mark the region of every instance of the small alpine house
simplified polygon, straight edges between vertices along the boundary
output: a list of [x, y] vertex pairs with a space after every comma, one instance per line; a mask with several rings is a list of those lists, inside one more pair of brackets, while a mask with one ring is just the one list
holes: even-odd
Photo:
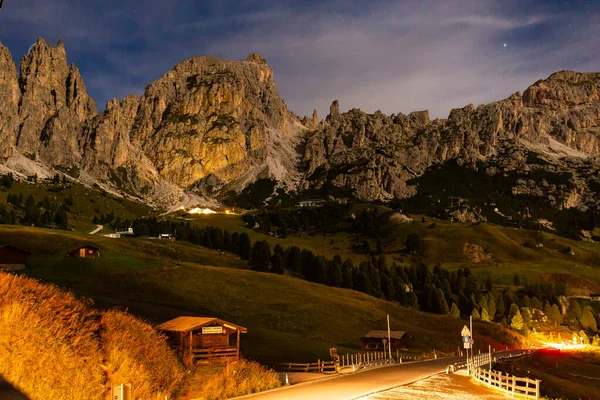
[[186, 364], [200, 362], [232, 362], [240, 359], [240, 337], [242, 333], [247, 333], [247, 328], [217, 318], [181, 316], [158, 325], [157, 329], [166, 334], [170, 342], [179, 352]]

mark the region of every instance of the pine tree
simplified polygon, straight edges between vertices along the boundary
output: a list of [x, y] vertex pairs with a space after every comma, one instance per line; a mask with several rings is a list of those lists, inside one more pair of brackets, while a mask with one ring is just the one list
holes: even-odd
[[249, 260], [252, 248], [252, 246], [249, 235], [245, 232], [244, 232], [240, 234], [240, 235], [238, 247], [238, 253], [240, 256], [242, 260]]
[[581, 339], [581, 343], [585, 345], [589, 345], [590, 343], [590, 342], [589, 338], [585, 332], [586, 331], [581, 330], [579, 333], [579, 335]]
[[592, 332], [597, 332], [598, 330], [596, 321], [592, 308], [589, 306], [585, 306], [583, 310], [582, 316], [580, 320], [581, 324], [583, 328]]
[[483, 308], [481, 312], [481, 318], [483, 321], [490, 322], [491, 320], [490, 316], [487, 309], [485, 308]]
[[477, 321], [481, 320], [481, 317], [478, 310], [475, 307], [472, 312], [471, 314], [473, 318], [473, 320]]
[[512, 319], [517, 313], [521, 313], [519, 312], [519, 308], [516, 303], [512, 303], [509, 310], [508, 319], [510, 321], [512, 321]]
[[532, 315], [529, 309], [530, 308], [522, 308], [521, 315], [522, 313], [524, 328], [526, 329], [530, 328], [532, 325]]
[[522, 331], [524, 327], [523, 319], [521, 314], [518, 308], [516, 312], [510, 320], [510, 324], [512, 328], [518, 331]]
[[277, 274], [283, 275], [284, 273], [284, 263], [280, 253], [274, 253], [274, 254], [271, 258], [271, 263], [272, 265], [271, 272]]
[[269, 243], [263, 240], [261, 241], [257, 241], [252, 248], [250, 260], [250, 264], [255, 271], [265, 272], [269, 271], [270, 267], [271, 253]]
[[450, 311], [450, 315], [454, 318], [459, 319], [460, 317], [460, 312], [456, 304], [457, 303], [452, 303], [452, 306]]
[[437, 290], [436, 302], [436, 306], [437, 312], [444, 315], [449, 313], [449, 309], [444, 293], [441, 289]]
[[408, 306], [416, 310], [419, 310], [420, 308], [419, 302], [417, 297], [415, 293], [412, 291], [408, 293]]
[[353, 284], [353, 274], [354, 266], [351, 260], [349, 259], [348, 259], [343, 263], [342, 270], [343, 277], [342, 282], [342, 287], [346, 288], [353, 289], [354, 285]]

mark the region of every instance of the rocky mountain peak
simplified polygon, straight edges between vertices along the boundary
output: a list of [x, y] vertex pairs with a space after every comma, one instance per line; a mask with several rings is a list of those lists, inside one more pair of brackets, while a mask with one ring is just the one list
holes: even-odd
[[18, 126], [19, 121], [18, 114], [18, 105], [21, 97], [16, 66], [8, 49], [0, 43], [0, 140], [0, 162], [6, 161], [7, 158], [11, 156], [15, 140], [15, 132]]
[[255, 53], [251, 53], [247, 58], [246, 61], [256, 63], [262, 65], [267, 65], [267, 63], [265, 59], [261, 56], [260, 55]]

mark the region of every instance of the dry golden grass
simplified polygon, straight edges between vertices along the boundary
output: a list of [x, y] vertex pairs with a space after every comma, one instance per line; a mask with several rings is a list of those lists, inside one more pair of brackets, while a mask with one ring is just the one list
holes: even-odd
[[153, 399], [162, 400], [176, 391], [184, 375], [184, 371], [176, 356], [167, 345], [163, 337], [159, 334], [149, 325], [121, 311], [112, 310], [103, 313], [101, 321], [102, 326], [101, 339], [106, 361], [106, 369], [109, 379], [114, 385], [126, 382], [132, 384], [132, 397], [138, 399]]
[[0, 373], [31, 399], [62, 399], [66, 400], [99, 399], [103, 397], [105, 377], [100, 367], [102, 360], [102, 353], [97, 339], [98, 319], [97, 313], [68, 293], [63, 292], [51, 285], [42, 285], [31, 279], [0, 273]]
[[245, 395], [275, 388], [280, 387], [281, 383], [276, 372], [255, 362], [249, 361], [238, 361], [240, 362], [223, 365], [218, 365], [200, 366], [195, 370], [192, 378], [188, 380], [185, 398], [199, 400], [218, 400]]
[[44, 399], [81, 400], [108, 399], [112, 385], [132, 383], [133, 397], [138, 400], [159, 400], [176, 398], [184, 384], [188, 393], [199, 393], [202, 399], [219, 399], [252, 393], [277, 387], [280, 383], [276, 373], [256, 363], [242, 361], [236, 364], [201, 367], [186, 376], [183, 367], [162, 336], [148, 324], [124, 312], [116, 310], [102, 312], [93, 310], [91, 302], [77, 299], [73, 294], [61, 290], [54, 285], [42, 284], [30, 278], [0, 272], [0, 375], [33, 400]]

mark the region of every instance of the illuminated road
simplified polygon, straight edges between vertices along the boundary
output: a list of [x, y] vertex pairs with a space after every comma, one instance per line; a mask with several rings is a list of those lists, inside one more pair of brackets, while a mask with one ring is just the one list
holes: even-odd
[[[275, 390], [237, 398], [237, 399], [260, 400], [346, 400], [355, 399], [376, 392], [411, 383], [445, 371], [449, 364], [464, 360], [464, 357], [454, 357], [418, 362], [414, 362], [362, 371], [356, 373], [336, 376], [299, 384]], [[519, 350], [493, 353], [497, 357], [520, 354]]]

